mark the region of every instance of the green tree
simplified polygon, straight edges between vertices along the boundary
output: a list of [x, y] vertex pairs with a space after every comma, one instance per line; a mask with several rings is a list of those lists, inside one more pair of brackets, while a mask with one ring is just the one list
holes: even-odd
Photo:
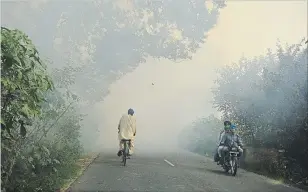
[[2, 99], [1, 108], [1, 163], [2, 173], [1, 182], [1, 189], [8, 192], [25, 191], [54, 191], [62, 185], [65, 180], [70, 178], [76, 169], [76, 162], [82, 153], [82, 149], [79, 139], [80, 121], [82, 120], [82, 116], [78, 114], [76, 106], [77, 98], [72, 94], [65, 94], [54, 88], [52, 81], [46, 70], [46, 66], [42, 62], [36, 49], [29, 38], [25, 34], [18, 30], [12, 30], [2, 27], [1, 32], [1, 95]]
[[[224, 1], [214, 1], [213, 8], [210, 10], [205, 1], [196, 0], [190, 1], [185, 0], [157, 1], [138, 1], [134, 0], [124, 1], [120, 4], [116, 1], [103, 1], [96, 0], [84, 2], [62, 1], [46, 1], [40, 5], [40, 10], [31, 8], [30, 5], [19, 1], [2, 3], [3, 9], [2, 23], [7, 26], [12, 26], [24, 29], [40, 49], [41, 55], [52, 59], [49, 66], [53, 73], [54, 80], [59, 79], [55, 84], [60, 89], [68, 89], [79, 97], [83, 106], [82, 111], [91, 111], [92, 105], [103, 100], [108, 93], [108, 86], [124, 74], [133, 70], [141, 63], [145, 62], [147, 58], [166, 59], [178, 62], [190, 58], [206, 40], [208, 31], [215, 27], [220, 11], [224, 6]], [[83, 128], [82, 140], [96, 139], [98, 127], [94, 125]], [[20, 16], [16, 17], [12, 12], [17, 8]], [[123, 6], [123, 2], [129, 2], [129, 4]]]
[[[285, 157], [288, 161], [288, 168], [285, 176], [297, 181], [300, 177], [304, 178], [308, 176], [308, 168], [306, 163], [308, 160], [307, 152], [308, 148], [307, 141], [308, 137], [307, 80], [307, 48], [303, 46], [303, 40], [301, 43], [284, 47], [279, 44], [277, 46], [277, 53], [273, 53], [270, 49], [267, 55], [249, 60], [244, 58], [236, 65], [225, 67], [220, 72], [220, 77], [217, 81], [217, 88], [214, 89], [214, 104], [217, 109], [223, 113], [225, 117], [230, 119], [239, 125], [239, 129], [246, 143], [252, 147], [271, 148], [278, 150], [281, 149], [286, 149]], [[272, 163], [277, 162], [277, 159], [270, 159]], [[295, 174], [300, 176], [295, 179]], [[296, 149], [301, 148], [301, 150]]]
[[31, 124], [34, 117], [40, 114], [41, 110], [41, 104], [43, 101], [45, 92], [52, 89], [53, 85], [51, 80], [46, 71], [46, 67], [42, 62], [38, 55], [38, 52], [30, 40], [25, 34], [18, 30], [12, 30], [2, 27], [1, 28], [1, 96], [2, 100], [1, 105], [1, 149], [2, 186], [6, 186], [14, 164], [18, 146], [19, 148], [21, 140], [26, 136], [27, 130], [26, 126]]
[[63, 95], [63, 94], [56, 90], [45, 95], [46, 102], [42, 107], [42, 112], [39, 118], [35, 119], [33, 126], [29, 127], [30, 134], [24, 140], [22, 149], [19, 156], [18, 156], [10, 178], [10, 186], [6, 191], [54, 191], [62, 186], [65, 181], [73, 176], [77, 170], [76, 162], [82, 153], [82, 147], [79, 140], [80, 135], [79, 133], [82, 116], [78, 114], [75, 104], [77, 102]]
[[[95, 0], [90, 2], [54, 1], [48, 1], [40, 7], [43, 12], [33, 10], [27, 4], [7, 2], [3, 4], [5, 10], [12, 10], [18, 5], [23, 8], [18, 12], [33, 13], [13, 20], [8, 15], [12, 13], [5, 14], [3, 23], [26, 29], [40, 48], [43, 54], [51, 58], [53, 62], [52, 67], [62, 71], [68, 82], [76, 82], [71, 86], [82, 99], [93, 102], [100, 101], [108, 92], [108, 85], [125, 73], [131, 71], [141, 63], [146, 61], [147, 57], [153, 57], [159, 59], [167, 59], [178, 61], [191, 58], [193, 53], [206, 41], [207, 32], [215, 26], [220, 11], [224, 6], [224, 1], [214, 1], [213, 8], [210, 10], [205, 1], [196, 0], [190, 1], [185, 0], [157, 1], [139, 1], [135, 0], [127, 1], [116, 1], [120, 4], [115, 1], [103, 1]], [[35, 29], [24, 23], [35, 23]], [[54, 44], [56, 49], [50, 49]], [[49, 21], [47, 25], [45, 20]], [[44, 30], [44, 36], [41, 35]]]

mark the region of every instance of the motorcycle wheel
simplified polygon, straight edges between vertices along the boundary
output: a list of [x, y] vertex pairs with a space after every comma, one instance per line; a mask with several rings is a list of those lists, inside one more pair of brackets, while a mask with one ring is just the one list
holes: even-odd
[[237, 158], [233, 158], [231, 168], [231, 172], [232, 176], [235, 176], [237, 174], [238, 164]]
[[229, 167], [226, 163], [226, 157], [223, 162], [222, 167], [226, 173], [228, 173], [230, 169]]
[[227, 174], [229, 171], [229, 170], [226, 166], [224, 169]]
[[225, 164], [222, 166], [225, 172], [228, 173], [230, 169], [229, 166], [228, 166]]

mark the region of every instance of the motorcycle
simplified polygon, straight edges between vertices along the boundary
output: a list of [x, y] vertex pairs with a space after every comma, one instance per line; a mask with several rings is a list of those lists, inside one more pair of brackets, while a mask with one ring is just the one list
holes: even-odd
[[222, 166], [226, 173], [230, 172], [232, 176], [235, 176], [239, 167], [239, 160], [238, 153], [239, 155], [238, 149], [233, 147], [233, 148], [226, 153], [224, 157]]

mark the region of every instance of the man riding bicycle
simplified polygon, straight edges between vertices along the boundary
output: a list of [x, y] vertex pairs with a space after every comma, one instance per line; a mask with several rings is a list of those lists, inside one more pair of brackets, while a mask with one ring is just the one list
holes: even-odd
[[236, 133], [236, 127], [235, 125], [231, 125], [230, 130], [230, 132], [225, 134], [222, 138], [220, 142], [220, 145], [218, 149], [218, 153], [220, 160], [220, 164], [223, 164], [223, 161], [225, 153], [232, 149], [232, 147], [236, 148], [237, 149], [239, 153], [238, 157], [240, 157], [242, 155], [243, 151], [242, 146], [243, 148], [243, 143], [239, 135], [237, 134]]
[[122, 155], [122, 151], [124, 147], [124, 142], [123, 144], [122, 139], [130, 139], [129, 152], [129, 156], [133, 153], [134, 143], [134, 138], [136, 134], [136, 119], [134, 115], [134, 111], [133, 109], [129, 109], [128, 112], [128, 114], [124, 114], [121, 118], [119, 122], [118, 129], [119, 148], [117, 155], [120, 156]]
[[231, 122], [229, 121], [225, 121], [224, 124], [224, 130], [221, 131], [219, 135], [217, 146], [217, 148], [215, 152], [214, 159], [215, 162], [218, 162], [219, 160], [218, 149], [222, 138], [225, 134], [229, 132], [231, 126]]

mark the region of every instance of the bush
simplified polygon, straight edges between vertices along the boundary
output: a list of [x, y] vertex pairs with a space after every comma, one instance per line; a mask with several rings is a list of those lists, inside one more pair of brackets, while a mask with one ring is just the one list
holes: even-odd
[[[220, 77], [216, 82], [218, 87], [214, 89], [214, 104], [224, 117], [230, 119], [238, 125], [240, 133], [243, 137], [246, 144], [254, 148], [273, 149], [277, 151], [282, 149], [287, 151], [283, 154], [284, 158], [280, 158], [266, 150], [260, 151], [255, 158], [259, 158], [260, 164], [263, 168], [276, 175], [284, 175], [285, 178], [290, 179], [297, 177], [294, 170], [304, 178], [308, 176], [308, 118], [307, 101], [308, 97], [307, 82], [307, 48], [305, 48], [303, 43], [284, 47], [278, 44], [278, 48], [276, 54], [269, 50], [267, 55], [249, 60], [244, 58], [236, 65], [226, 67], [220, 71]], [[286, 162], [286, 169], [281, 169], [279, 164]]]
[[280, 153], [276, 150], [275, 149], [257, 148], [246, 148], [245, 152], [245, 156], [242, 160], [241, 165], [241, 167], [263, 174], [277, 178], [283, 178], [286, 176], [285, 173], [285, 165], [282, 160], [283, 160], [283, 158]]
[[54, 191], [61, 186], [66, 179], [70, 178], [76, 169], [76, 163], [81, 154], [82, 150], [79, 140], [79, 133], [81, 117], [76, 111], [76, 109], [73, 104], [77, 101], [69, 97], [64, 97], [63, 94], [53, 87], [52, 81], [46, 70], [46, 66], [44, 65], [39, 57], [38, 52], [27, 36], [19, 30], [12, 30], [2, 27], [1, 30], [1, 95], [2, 99], [1, 106], [1, 165], [2, 171], [1, 176], [1, 189], [8, 192], [11, 191]]
[[[237, 124], [239, 133], [244, 140], [244, 144], [247, 148], [244, 152], [241, 165], [248, 169], [274, 177], [283, 178], [297, 183], [300, 182], [307, 184], [308, 172], [308, 113], [307, 104], [308, 100], [307, 69], [307, 48], [302, 43], [284, 47], [278, 44], [277, 54], [269, 50], [267, 55], [258, 57], [251, 60], [243, 58], [236, 64], [222, 68], [219, 73], [219, 78], [215, 81], [217, 85], [213, 90], [214, 98], [214, 105], [219, 111], [223, 113], [222, 119], [227, 119]], [[185, 145], [188, 150], [198, 153], [204, 154], [204, 151], [210, 151], [215, 149], [216, 138], [218, 140], [219, 128], [222, 124], [220, 120], [210, 117], [206, 121], [200, 120], [183, 133], [181, 140], [188, 139], [190, 142]], [[217, 138], [212, 136], [217, 134]]]

